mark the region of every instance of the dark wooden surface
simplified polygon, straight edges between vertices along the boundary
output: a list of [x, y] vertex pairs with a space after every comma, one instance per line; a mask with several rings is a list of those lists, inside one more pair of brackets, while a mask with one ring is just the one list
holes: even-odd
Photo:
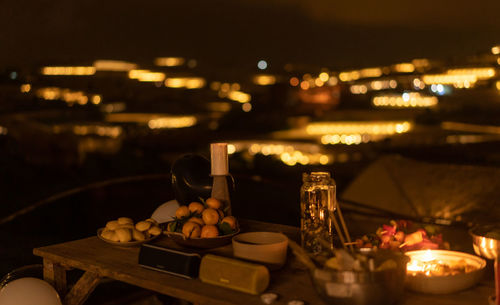
[[[138, 247], [119, 247], [108, 244], [94, 236], [79, 240], [34, 249], [34, 254], [64, 266], [80, 269], [100, 276], [114, 279], [198, 304], [215, 305], [250, 305], [263, 304], [258, 296], [251, 295], [216, 286], [203, 283], [199, 279], [190, 280], [143, 268], [138, 265]], [[308, 273], [304, 267], [289, 253], [286, 265], [280, 270], [271, 272], [271, 282], [267, 291], [276, 293], [281, 297], [274, 304], [278, 305], [287, 304], [290, 300], [297, 299], [305, 301], [308, 305], [319, 304], [324, 304], [316, 293], [310, 281]], [[494, 291], [493, 283], [488, 281], [471, 289], [453, 295], [437, 296], [417, 294], [406, 291], [402, 304], [412, 305], [449, 304], [488, 304], [487, 299]], [[251, 221], [242, 221], [242, 231], [269, 231], [282, 232], [294, 240], [298, 240], [298, 229], [294, 227]], [[229, 245], [221, 248], [210, 250], [211, 253], [230, 257], [233, 249]], [[155, 243], [166, 246], [179, 247], [166, 237], [161, 237]]]

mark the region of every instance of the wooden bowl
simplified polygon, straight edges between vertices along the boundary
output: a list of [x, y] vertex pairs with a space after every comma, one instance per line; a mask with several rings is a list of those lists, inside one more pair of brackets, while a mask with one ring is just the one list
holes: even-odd
[[101, 234], [104, 229], [105, 228], [101, 228], [97, 230], [97, 237], [103, 241], [109, 244], [116, 245], [114, 246], [129, 247], [138, 246], [144, 243], [149, 242], [155, 239], [161, 235], [153, 236], [152, 236], [148, 239], [143, 240], [145, 241], [140, 241], [120, 242], [116, 242], [108, 240], [102, 237]]

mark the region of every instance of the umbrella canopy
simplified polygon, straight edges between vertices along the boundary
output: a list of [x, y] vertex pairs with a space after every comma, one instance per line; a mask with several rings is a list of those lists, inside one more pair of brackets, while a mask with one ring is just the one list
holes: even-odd
[[426, 218], [424, 217], [464, 221], [476, 223], [497, 221], [500, 217], [500, 168], [492, 168], [475, 166], [422, 162], [395, 155], [390, 155], [379, 159], [366, 168], [346, 189], [342, 194], [341, 198], [349, 201], [356, 202], [371, 207], [416, 218]]

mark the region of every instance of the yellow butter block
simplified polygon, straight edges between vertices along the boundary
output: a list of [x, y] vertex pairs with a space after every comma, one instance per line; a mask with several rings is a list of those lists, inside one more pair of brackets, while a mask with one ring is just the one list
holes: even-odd
[[199, 273], [200, 280], [205, 283], [216, 285], [251, 294], [259, 294], [264, 291], [265, 291], [269, 284], [270, 279], [270, 275], [268, 270], [265, 266], [246, 262], [230, 258], [229, 258], [208, 254], [202, 258]]

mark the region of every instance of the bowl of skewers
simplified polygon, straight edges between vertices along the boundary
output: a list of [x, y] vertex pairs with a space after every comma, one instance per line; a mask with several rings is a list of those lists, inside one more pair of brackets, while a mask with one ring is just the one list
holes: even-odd
[[365, 251], [342, 249], [334, 249], [334, 256], [329, 259], [322, 265], [312, 261], [302, 248], [293, 242], [288, 242], [297, 258], [308, 267], [313, 286], [326, 304], [339, 305], [388, 305], [396, 303], [402, 297], [404, 290], [404, 283], [408, 259], [403, 253], [387, 250]]

